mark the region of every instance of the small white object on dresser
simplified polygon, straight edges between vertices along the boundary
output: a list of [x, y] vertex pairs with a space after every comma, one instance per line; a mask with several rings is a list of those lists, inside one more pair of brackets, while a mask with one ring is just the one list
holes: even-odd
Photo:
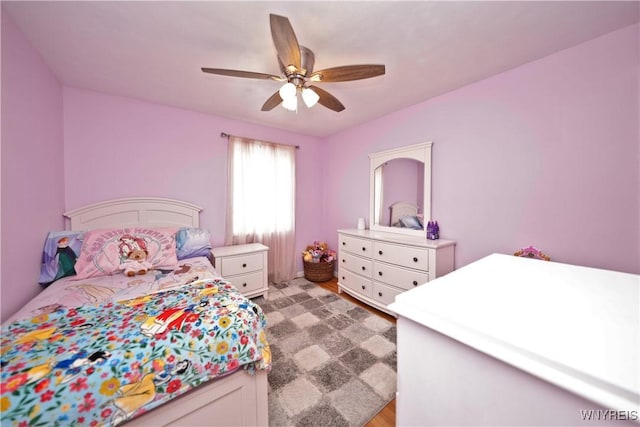
[[225, 279], [229, 281], [244, 295], [248, 297], [255, 297], [262, 294], [266, 300], [268, 296], [268, 247], [259, 243], [253, 243], [252, 244], [225, 246], [212, 249], [213, 263], [219, 274]]
[[397, 295], [450, 272], [454, 270], [454, 255], [455, 241], [446, 239], [428, 240], [424, 237], [369, 230], [344, 229], [339, 231], [338, 256], [339, 266], [338, 283], [340, 292], [344, 291], [364, 302], [387, 313], [396, 315], [386, 307], [392, 303]]

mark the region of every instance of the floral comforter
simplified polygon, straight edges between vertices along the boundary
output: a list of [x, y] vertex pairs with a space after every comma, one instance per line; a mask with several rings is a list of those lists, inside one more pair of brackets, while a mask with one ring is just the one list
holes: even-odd
[[271, 361], [270, 349], [265, 337], [266, 319], [260, 307], [242, 295], [228, 282], [219, 278], [196, 282], [191, 285], [126, 300], [63, 309], [3, 325], [0, 350], [2, 367], [0, 400], [3, 425], [52, 425], [103, 426], [116, 425], [145, 412], [205, 382], [243, 368], [250, 371], [269, 368]]

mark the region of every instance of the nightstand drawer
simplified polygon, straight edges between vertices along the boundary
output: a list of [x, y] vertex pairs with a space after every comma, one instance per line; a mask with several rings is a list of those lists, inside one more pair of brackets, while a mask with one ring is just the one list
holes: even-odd
[[240, 256], [220, 258], [220, 269], [219, 273], [225, 278], [235, 275], [248, 273], [263, 270], [264, 266], [263, 261], [263, 253], [255, 253]]
[[267, 275], [268, 263], [268, 247], [259, 243], [252, 243], [250, 244], [225, 246], [213, 248], [212, 253], [215, 268], [220, 275], [231, 283], [244, 295], [251, 298], [261, 295], [266, 299], [268, 298], [268, 279]]
[[231, 282], [231, 284], [244, 294], [248, 292], [260, 289], [263, 287], [263, 271], [258, 271], [252, 273], [239, 275], [227, 278], [227, 280]]

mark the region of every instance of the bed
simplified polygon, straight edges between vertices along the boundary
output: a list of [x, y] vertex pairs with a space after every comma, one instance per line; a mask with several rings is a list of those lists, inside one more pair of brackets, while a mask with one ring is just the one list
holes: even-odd
[[500, 254], [493, 254], [399, 296], [389, 308], [398, 314], [398, 380], [397, 425], [475, 425], [507, 426], [528, 425], [638, 425], [640, 417], [640, 279], [638, 275]]
[[[190, 231], [199, 230], [199, 207], [185, 202], [161, 198], [125, 198], [97, 203], [65, 213], [68, 224], [65, 245], [79, 231], [83, 243], [75, 265], [78, 274], [57, 279], [2, 325], [1, 351], [2, 373], [2, 420], [22, 425], [120, 425], [142, 426], [179, 425], [251, 426], [268, 424], [267, 373], [270, 368], [270, 349], [265, 335], [266, 319], [260, 307], [242, 294], [217, 273], [206, 256], [187, 257], [166, 265], [158, 261], [177, 241], [163, 240], [171, 230]], [[117, 241], [122, 245], [127, 242], [153, 255], [155, 266], [144, 274], [125, 275], [121, 270], [101, 275], [103, 266], [115, 268], [107, 250], [86, 255], [94, 242]], [[147, 238], [139, 243], [123, 239], [120, 231]], [[97, 273], [78, 278], [97, 268]], [[62, 259], [64, 250], [59, 249], [57, 258]], [[91, 261], [83, 264], [85, 254]]]

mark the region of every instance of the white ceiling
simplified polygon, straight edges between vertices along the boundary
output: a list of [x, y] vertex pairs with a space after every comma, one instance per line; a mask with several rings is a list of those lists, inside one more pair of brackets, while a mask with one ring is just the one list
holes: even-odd
[[[104, 92], [246, 121], [308, 135], [325, 136], [398, 110], [639, 21], [639, 2], [587, 1], [537, 1], [491, 2], [487, 1], [339, 2], [313, 1], [309, 2], [133, 1], [96, 2], [92, 1], [3, 1], [2, 5], [64, 85]], [[317, 70], [342, 65], [369, 63], [386, 64], [386, 75], [361, 81], [317, 84], [338, 98], [347, 108], [338, 114], [319, 105], [311, 109], [301, 106], [297, 114], [278, 107], [269, 112], [261, 112], [261, 105], [281, 86], [279, 82], [203, 74], [200, 67], [224, 68], [279, 74], [276, 52], [270, 35], [269, 18], [270, 12], [288, 17], [300, 43], [314, 50]]]

